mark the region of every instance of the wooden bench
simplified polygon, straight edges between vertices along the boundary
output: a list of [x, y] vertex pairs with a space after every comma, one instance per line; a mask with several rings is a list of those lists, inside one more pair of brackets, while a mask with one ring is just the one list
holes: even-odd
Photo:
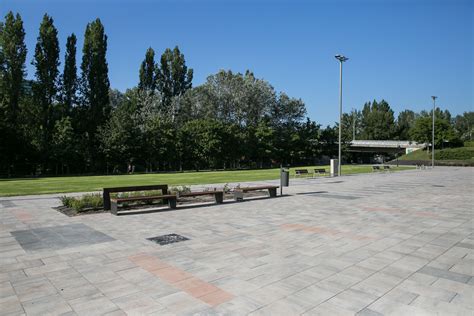
[[223, 203], [224, 196], [224, 192], [222, 191], [202, 191], [200, 192], [196, 192], [180, 193], [178, 194], [178, 198], [185, 197], [192, 197], [208, 195], [214, 195], [216, 203], [219, 204]]
[[160, 184], [162, 185], [151, 185], [137, 186], [119, 187], [103, 188], [103, 200], [104, 210], [111, 210], [111, 204], [110, 193], [129, 192], [144, 191], [157, 190], [161, 190], [163, 195], [169, 194], [168, 193], [168, 185], [164, 184]]
[[251, 191], [268, 190], [270, 198], [271, 197], [276, 197], [277, 195], [277, 189], [280, 187], [278, 186], [271, 185], [268, 185], [264, 186], [246, 187], [236, 188], [234, 191], [234, 199], [237, 200], [241, 200], [243, 197], [243, 193], [246, 193]]
[[307, 169], [296, 169], [295, 172], [295, 177], [302, 176], [312, 176], [312, 172], [311, 174]]
[[159, 200], [163, 200], [168, 202], [169, 206], [172, 210], [176, 208], [177, 201], [177, 197], [176, 195], [172, 195], [166, 194], [168, 195], [150, 196], [138, 196], [134, 197], [122, 198], [111, 199], [111, 213], [115, 215], [119, 214], [118, 213], [118, 208], [119, 204], [126, 202], [150, 201]]
[[325, 169], [319, 168], [321, 169], [314, 169], [314, 173], [317, 174], [322, 174], [326, 175], [327, 173]]

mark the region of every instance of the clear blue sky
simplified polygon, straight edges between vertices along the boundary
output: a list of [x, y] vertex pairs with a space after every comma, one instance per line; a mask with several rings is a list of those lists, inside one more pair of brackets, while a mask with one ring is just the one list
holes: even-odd
[[73, 32], [78, 36], [78, 51], [82, 46], [82, 38], [86, 24], [98, 16], [104, 23], [108, 37], [108, 58], [111, 86], [122, 91], [137, 84], [138, 68], [146, 50], [150, 46], [160, 53], [167, 47], [179, 46], [185, 55], [189, 67], [194, 68], [194, 86], [203, 83], [208, 75], [224, 69], [242, 72], [250, 68], [258, 77], [266, 79], [277, 89], [304, 100], [311, 118], [322, 124], [333, 124], [338, 118], [338, 63], [333, 56], [339, 52], [351, 58], [344, 67], [344, 109], [361, 108], [365, 101], [385, 98], [396, 112], [408, 108], [418, 111], [431, 107], [431, 95], [437, 95], [439, 105], [455, 114], [473, 110], [473, 86], [474, 0], [424, 0], [308, 1], [258, 0], [238, 1], [224, 0], [218, 1], [86, 0], [80, 1], [0, 0], [0, 13], [3, 17], [9, 9], [20, 13], [24, 19], [28, 50], [28, 78], [34, 75], [31, 61], [40, 21], [45, 11], [53, 16], [59, 32], [63, 58], [66, 37]]

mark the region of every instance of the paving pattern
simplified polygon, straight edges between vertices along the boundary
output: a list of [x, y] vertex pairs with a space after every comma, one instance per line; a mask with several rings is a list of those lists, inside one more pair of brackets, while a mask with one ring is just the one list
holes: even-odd
[[[433, 169], [328, 178], [292, 180], [283, 197], [135, 215], [119, 216], [104, 214], [68, 217], [51, 208], [60, 204], [54, 195], [0, 198], [0, 315], [11, 315], [301, 315], [474, 315], [474, 168], [437, 168]], [[165, 245], [161, 245], [146, 239], [167, 234], [178, 234], [189, 239]]]

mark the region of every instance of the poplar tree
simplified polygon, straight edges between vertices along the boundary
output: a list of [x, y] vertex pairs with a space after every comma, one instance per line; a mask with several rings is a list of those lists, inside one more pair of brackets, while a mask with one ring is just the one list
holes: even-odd
[[58, 32], [54, 25], [53, 19], [49, 16], [45, 14], [40, 25], [35, 52], [34, 59], [32, 63], [36, 68], [35, 74], [36, 80], [33, 85], [33, 92], [35, 105], [40, 107], [39, 111], [40, 115], [39, 123], [41, 134], [41, 148], [43, 159], [43, 163], [47, 161], [51, 139], [52, 132], [56, 121], [59, 115], [56, 107], [56, 103], [58, 94], [59, 64], [59, 44], [57, 36]]
[[108, 75], [108, 65], [106, 60], [107, 42], [107, 35], [99, 18], [87, 25], [84, 38], [83, 53], [81, 68], [82, 73], [81, 82], [82, 105], [88, 115], [87, 132], [94, 134], [98, 127], [106, 121], [110, 111], [109, 96], [109, 89], [110, 85]]
[[70, 115], [72, 108], [76, 102], [78, 80], [77, 76], [76, 55], [76, 44], [77, 40], [74, 33], [67, 38], [64, 69], [62, 76], [62, 91], [63, 113], [65, 115]]
[[105, 124], [110, 114], [110, 110], [109, 89], [110, 85], [108, 75], [108, 65], [106, 60], [107, 42], [107, 36], [100, 19], [96, 20], [88, 24], [85, 31], [83, 49], [83, 54], [81, 66], [81, 105], [79, 119], [79, 130], [84, 133], [83, 141], [84, 149], [83, 154], [85, 155], [86, 165], [89, 166], [95, 165], [96, 169], [101, 162], [98, 158], [98, 145], [97, 132], [99, 127]]
[[192, 87], [193, 69], [189, 69], [187, 68], [184, 56], [179, 49], [177, 45], [173, 50], [167, 48], [160, 58], [160, 66], [156, 68], [157, 84], [158, 90], [161, 92], [164, 106], [170, 107], [172, 100], [173, 97], [182, 95], [185, 92]]
[[154, 58], [155, 54], [154, 50], [151, 47], [146, 50], [145, 58], [140, 66], [139, 75], [139, 82], [138, 86], [139, 90], [148, 92], [152, 93], [156, 90], [155, 69], [155, 62]]
[[11, 11], [5, 16], [5, 22], [0, 24], [0, 85], [2, 99], [1, 105], [3, 117], [8, 125], [15, 126], [17, 121], [20, 108], [20, 100], [23, 93], [23, 82], [26, 75], [25, 64], [27, 49], [24, 42], [25, 34], [23, 26], [23, 22], [19, 14], [14, 15]]
[[12, 166], [18, 159], [21, 153], [22, 141], [22, 135], [20, 125], [20, 102], [24, 92], [23, 85], [26, 74], [25, 67], [25, 62], [27, 51], [26, 46], [24, 42], [25, 34], [23, 26], [23, 22], [19, 14], [14, 15], [11, 11], [5, 16], [5, 23], [0, 22], [0, 136], [0, 170], [3, 166], [8, 175], [12, 173]]

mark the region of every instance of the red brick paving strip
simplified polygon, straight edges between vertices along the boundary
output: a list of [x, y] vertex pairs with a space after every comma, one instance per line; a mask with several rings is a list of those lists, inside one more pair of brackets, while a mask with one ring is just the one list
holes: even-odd
[[32, 220], [32, 216], [29, 212], [22, 210], [15, 210], [13, 211], [12, 212], [14, 216], [15, 216], [17, 220], [24, 222], [28, 222]]
[[175, 287], [200, 300], [212, 306], [216, 306], [232, 299], [235, 296], [178, 268], [168, 264], [150, 255], [143, 253], [128, 257], [129, 260], [151, 273]]

